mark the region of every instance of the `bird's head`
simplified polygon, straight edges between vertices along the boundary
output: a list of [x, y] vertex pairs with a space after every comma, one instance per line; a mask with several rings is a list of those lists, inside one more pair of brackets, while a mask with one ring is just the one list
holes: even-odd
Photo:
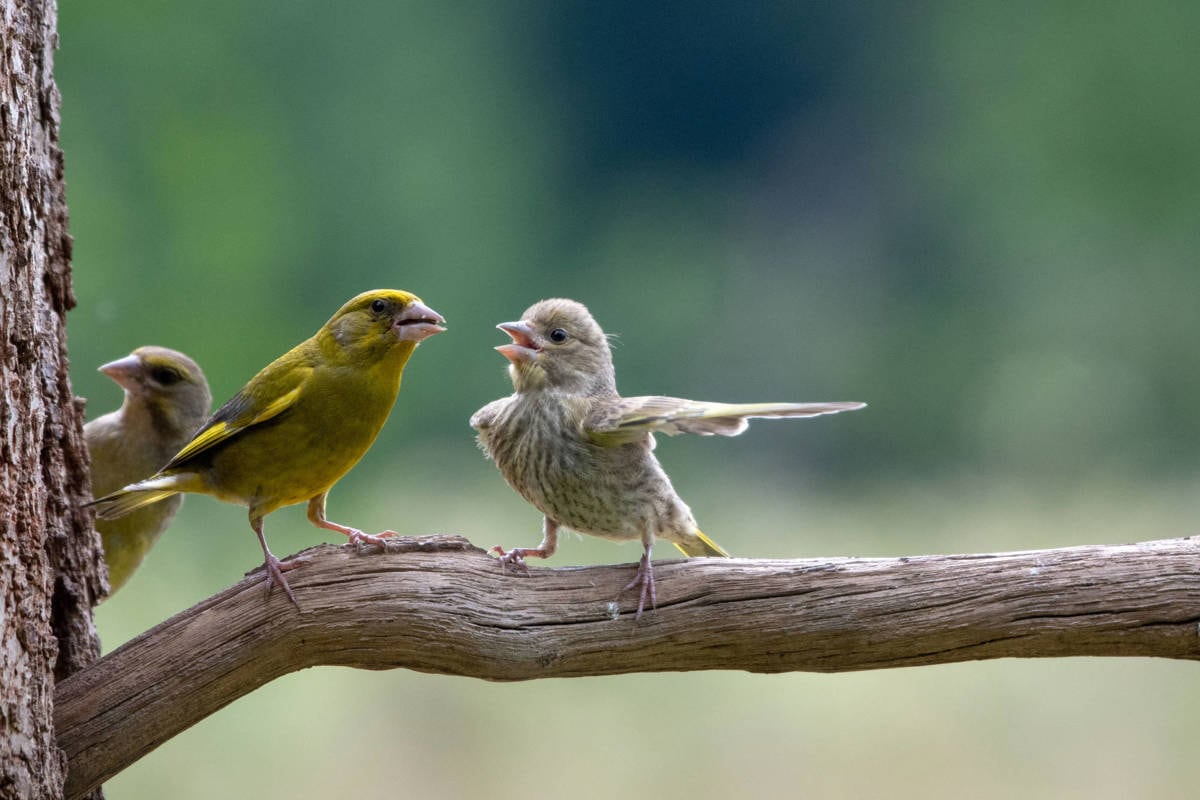
[[157, 423], [175, 431], [192, 432], [203, 423], [209, 412], [211, 396], [206, 377], [196, 362], [183, 353], [159, 346], [142, 346], [127, 356], [103, 365], [98, 369], [124, 389], [126, 405], [137, 404], [145, 407]]
[[428, 337], [444, 331], [444, 317], [424, 304], [417, 296], [402, 290], [381, 289], [362, 293], [344, 304], [325, 325], [318, 337], [326, 335], [342, 352], [371, 359], [378, 358], [401, 344], [408, 344], [407, 352]]
[[607, 337], [585, 306], [573, 300], [557, 298], [540, 301], [526, 310], [519, 321], [501, 323], [497, 327], [512, 337], [512, 342], [495, 348], [510, 361], [509, 372], [516, 390], [520, 392], [547, 388], [574, 394], [598, 395], [615, 392], [615, 380], [610, 347]]

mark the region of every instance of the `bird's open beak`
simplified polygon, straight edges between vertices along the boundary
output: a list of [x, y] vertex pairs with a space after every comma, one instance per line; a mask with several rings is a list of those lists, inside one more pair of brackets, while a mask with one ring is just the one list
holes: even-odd
[[110, 378], [125, 390], [134, 392], [138, 387], [142, 369], [141, 361], [137, 356], [132, 354], [125, 357], [105, 364], [97, 369]]
[[515, 365], [531, 362], [536, 358], [541, 350], [534, 341], [531, 327], [525, 321], [500, 323], [496, 327], [509, 335], [513, 341], [507, 344], [497, 346], [494, 348]]
[[446, 330], [442, 325], [445, 321], [443, 317], [435, 311], [418, 301], [408, 303], [396, 318], [393, 326], [400, 341], [411, 341], [419, 343], [428, 337]]

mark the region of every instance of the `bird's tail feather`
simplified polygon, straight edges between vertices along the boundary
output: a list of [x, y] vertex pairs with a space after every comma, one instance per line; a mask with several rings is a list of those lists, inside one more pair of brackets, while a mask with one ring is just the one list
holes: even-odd
[[118, 518], [142, 507], [154, 503], [178, 493], [173, 490], [121, 490], [97, 499], [88, 504], [95, 508], [97, 518], [106, 520]]
[[87, 504], [95, 509], [97, 517], [105, 520], [118, 518], [141, 508], [179, 493], [177, 475], [155, 477], [131, 485], [94, 500]]
[[696, 540], [685, 543], [674, 542], [675, 546], [685, 555], [691, 557], [730, 557], [730, 554], [701, 531], [698, 528], [695, 532]]

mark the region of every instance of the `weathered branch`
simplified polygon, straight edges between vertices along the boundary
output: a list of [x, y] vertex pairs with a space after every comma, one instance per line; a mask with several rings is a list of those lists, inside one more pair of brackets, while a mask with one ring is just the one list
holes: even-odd
[[57, 740], [69, 757], [67, 797], [78, 797], [184, 729], [262, 684], [314, 664], [386, 669], [399, 667], [502, 681], [652, 671], [732, 669], [756, 672], [861, 670], [1006, 657], [1137, 656], [1200, 659], [1200, 546], [1193, 539], [984, 555], [784, 561], [707, 559], [657, 564], [658, 609], [636, 622], [630, 612], [634, 597], [622, 597], [620, 617], [611, 601], [631, 577], [632, 565], [530, 570], [529, 576], [504, 574], [495, 561], [457, 536], [397, 540], [386, 554], [362, 554], [325, 544], [301, 554], [309, 563], [288, 575], [304, 610], [299, 613], [278, 590], [265, 600], [259, 573], [150, 630], [57, 686], [56, 703]]

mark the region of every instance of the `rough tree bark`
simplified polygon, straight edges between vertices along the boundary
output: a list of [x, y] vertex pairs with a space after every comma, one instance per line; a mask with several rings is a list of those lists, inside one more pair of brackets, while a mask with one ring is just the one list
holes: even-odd
[[0, 73], [0, 295], [0, 580], [0, 798], [59, 798], [62, 793], [67, 764], [55, 742], [53, 723], [54, 682], [96, 659], [100, 650], [90, 611], [102, 590], [100, 543], [80, 505], [89, 496], [81, 407], [73, 400], [67, 375], [65, 312], [74, 305], [69, 276], [71, 241], [68, 235], [62, 153], [58, 145], [60, 97], [52, 77], [53, 51], [57, 44], [57, 9], [54, 0], [0, 0], [3, 52]]
[[635, 622], [630, 596], [612, 603], [630, 577], [633, 565], [530, 570], [529, 576], [505, 575], [494, 560], [458, 536], [390, 542], [387, 555], [362, 555], [326, 544], [305, 553], [308, 563], [288, 575], [303, 609], [298, 612], [279, 591], [264, 599], [260, 573], [157, 626], [58, 685], [56, 718], [60, 743], [70, 759], [66, 796], [75, 798], [207, 715], [279, 676], [314, 665], [336, 665], [372, 669], [402, 668], [499, 680], [705, 669], [836, 672], [1007, 657], [1148, 656], [1200, 660], [1200, 572], [1196, 568], [1199, 541], [1190, 539], [1011, 553], [876, 559], [790, 560], [705, 559], [662, 563], [656, 568], [659, 608]]

